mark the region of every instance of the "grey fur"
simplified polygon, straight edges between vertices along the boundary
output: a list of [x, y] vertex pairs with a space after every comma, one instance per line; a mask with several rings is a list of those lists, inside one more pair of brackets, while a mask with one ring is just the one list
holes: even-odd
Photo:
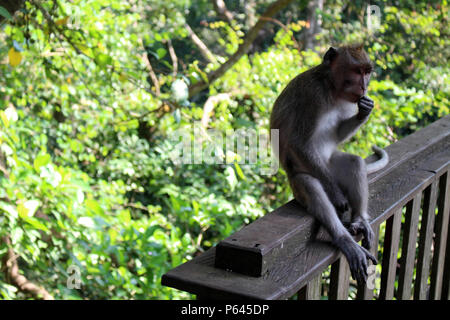
[[[295, 198], [304, 206], [310, 214], [317, 218], [330, 234], [333, 242], [344, 254], [348, 260], [352, 275], [359, 282], [365, 282], [367, 275], [367, 259], [376, 263], [376, 258], [368, 252], [372, 244], [374, 234], [368, 223], [367, 205], [368, 195], [367, 172], [380, 169], [387, 164], [388, 159], [385, 151], [375, 146], [372, 149], [382, 158], [378, 161], [367, 165], [361, 157], [337, 151], [337, 146], [354, 135], [361, 125], [366, 122], [373, 107], [373, 101], [366, 96], [361, 97], [357, 102], [350, 102], [340, 97], [336, 79], [332, 71], [331, 65], [336, 56], [343, 53], [347, 54], [347, 50], [339, 48], [326, 56], [321, 64], [295, 77], [285, 88], [275, 102], [270, 121], [270, 129], [279, 129], [279, 160], [286, 172]], [[352, 220], [347, 231], [339, 216], [350, 208], [352, 213]], [[363, 248], [350, 236], [360, 232], [364, 235]], [[364, 60], [364, 66], [370, 65], [370, 61]], [[362, 84], [367, 85], [366, 80]]]
[[370, 163], [367, 164], [366, 167], [367, 174], [370, 174], [380, 170], [385, 167], [388, 163], [389, 162], [389, 158], [387, 152], [384, 150], [375, 145], [371, 147], [375, 154], [379, 156], [379, 158], [377, 161]]

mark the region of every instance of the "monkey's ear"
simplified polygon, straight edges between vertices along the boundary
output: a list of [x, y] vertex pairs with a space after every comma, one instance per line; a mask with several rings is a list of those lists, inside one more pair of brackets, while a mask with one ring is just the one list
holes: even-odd
[[331, 63], [336, 57], [338, 54], [337, 50], [335, 48], [331, 47], [327, 51], [324, 56], [323, 61], [327, 63]]

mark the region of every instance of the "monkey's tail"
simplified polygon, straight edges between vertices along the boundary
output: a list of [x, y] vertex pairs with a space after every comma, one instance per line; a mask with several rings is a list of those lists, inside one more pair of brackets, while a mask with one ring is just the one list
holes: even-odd
[[389, 159], [388, 155], [386, 151], [380, 148], [373, 144], [372, 149], [377, 156], [379, 156], [379, 158], [376, 162], [368, 163], [366, 166], [367, 174], [369, 174], [377, 171], [383, 168], [388, 164], [389, 160]]

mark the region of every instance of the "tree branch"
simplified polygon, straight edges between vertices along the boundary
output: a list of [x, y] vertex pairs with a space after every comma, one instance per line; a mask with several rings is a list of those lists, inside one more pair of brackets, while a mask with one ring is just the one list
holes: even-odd
[[[53, 296], [52, 296], [43, 288], [38, 286], [31, 282], [25, 277], [19, 273], [19, 268], [17, 260], [19, 256], [14, 253], [12, 246], [10, 235], [6, 235], [2, 236], [0, 240], [6, 245], [7, 249], [1, 260], [2, 264], [0, 270], [3, 270], [7, 282], [17, 287], [22, 292], [30, 294], [36, 298], [41, 298], [45, 300], [54, 300]], [[6, 168], [3, 164], [2, 156], [0, 153], [0, 169], [4, 174], [6, 178], [9, 178], [9, 174]], [[0, 200], [10, 203], [10, 200], [7, 195], [6, 197]]]
[[[286, 33], [289, 34], [289, 28], [284, 24], [280, 21], [276, 19], [267, 17], [261, 17], [261, 19], [272, 22], [278, 25], [282, 28], [283, 28]], [[294, 45], [299, 52], [301, 51], [300, 45], [299, 44], [296, 40], [293, 34], [291, 36], [292, 42], [293, 40]]]
[[17, 287], [21, 291], [25, 293], [31, 294], [34, 298], [41, 298], [45, 300], [54, 300], [53, 296], [48, 293], [44, 288], [40, 287], [35, 284], [31, 282], [25, 277], [19, 273], [19, 267], [17, 261], [18, 256], [16, 255], [11, 247], [11, 239], [7, 236], [3, 236], [2, 241], [6, 244], [8, 248], [6, 253], [3, 257], [3, 264], [5, 276], [6, 280], [11, 284]]
[[63, 31], [58, 27], [48, 11], [37, 1], [31, 1], [41, 12], [49, 24], [50, 25], [52, 26], [52, 30], [57, 30], [59, 35], [61, 36], [70, 44], [77, 54], [85, 56], [92, 60], [94, 60], [94, 59], [82, 51]]
[[213, 0], [213, 5], [215, 10], [221, 19], [227, 21], [227, 23], [231, 25], [233, 17], [233, 14], [229, 11], [228, 10], [224, 1], [222, 0]]
[[217, 61], [213, 54], [207, 47], [203, 42], [195, 33], [190, 26], [186, 23], [185, 26], [186, 30], [187, 30], [190, 37], [193, 42], [197, 47], [204, 58], [208, 61], [213, 63], [217, 62]]
[[140, 39], [141, 45], [144, 51], [141, 58], [143, 59], [146, 65], [147, 69], [147, 70], [155, 88], [155, 95], [158, 96], [160, 95], [160, 87], [158, 79], [154, 71], [150, 62], [150, 59], [148, 58], [148, 54], [145, 48], [144, 43], [142, 39]]
[[177, 57], [171, 41], [169, 38], [166, 42], [168, 49], [168, 51], [172, 61], [173, 71], [173, 76], [176, 77], [178, 70], [178, 59]]
[[205, 103], [203, 109], [203, 113], [201, 121], [202, 126], [205, 128], [207, 127], [210, 117], [215, 105], [221, 101], [231, 98], [229, 93], [223, 93], [212, 96], [208, 97], [208, 98]]
[[235, 53], [223, 64], [217, 69], [211, 72], [207, 75], [208, 81], [206, 82], [202, 80], [194, 84], [189, 87], [189, 98], [195, 95], [204, 89], [205, 89], [212, 83], [219, 78], [235, 64], [243, 55], [247, 53], [251, 45], [257, 36], [259, 31], [262, 29], [267, 22], [265, 18], [269, 18], [273, 16], [288, 5], [293, 0], [278, 0], [269, 6], [266, 10], [258, 20], [256, 24], [250, 29], [245, 37], [243, 42]]

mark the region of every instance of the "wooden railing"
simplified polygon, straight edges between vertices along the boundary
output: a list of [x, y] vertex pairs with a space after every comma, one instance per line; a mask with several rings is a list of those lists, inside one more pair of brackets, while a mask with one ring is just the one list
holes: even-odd
[[449, 232], [450, 192], [450, 115], [385, 148], [391, 159], [387, 167], [369, 176], [369, 213], [377, 244], [371, 251], [379, 258], [378, 275], [373, 268], [366, 285], [358, 287], [350, 277], [349, 267], [344, 256], [330, 244], [327, 232], [293, 200], [241, 229], [204, 253], [166, 273], [162, 278], [162, 284], [195, 294], [200, 298], [213, 299], [284, 299], [297, 295], [298, 299], [320, 299], [324, 296], [336, 300], [346, 300], [351, 296], [357, 299], [450, 299], [450, 239]]

